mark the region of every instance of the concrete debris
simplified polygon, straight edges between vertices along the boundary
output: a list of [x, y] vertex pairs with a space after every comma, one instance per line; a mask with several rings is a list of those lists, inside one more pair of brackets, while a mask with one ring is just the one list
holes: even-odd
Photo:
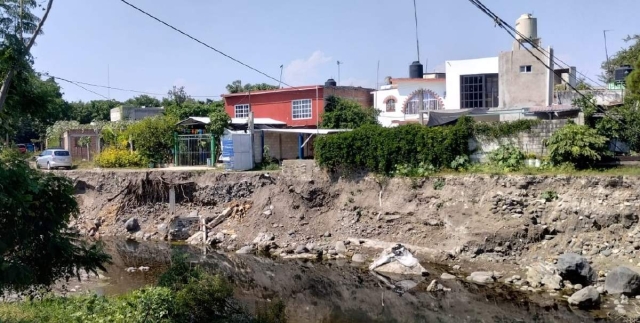
[[387, 250], [375, 261], [368, 268], [373, 271], [382, 272], [405, 275], [417, 275], [424, 276], [428, 275], [428, 271], [422, 266], [409, 250], [407, 250], [403, 245], [399, 244], [388, 250]]

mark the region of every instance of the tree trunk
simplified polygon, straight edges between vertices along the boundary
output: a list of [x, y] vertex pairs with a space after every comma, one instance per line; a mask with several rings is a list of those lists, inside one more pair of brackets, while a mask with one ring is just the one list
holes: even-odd
[[[5, 103], [8, 96], [9, 89], [17, 69], [14, 64], [9, 71], [5, 77], [4, 77], [2, 85], [0, 89], [0, 113], [4, 109]], [[32, 37], [26, 45], [27, 52], [30, 52], [31, 48], [34, 44], [38, 34], [41, 32], [43, 24], [44, 24], [47, 18], [52, 6], [53, 0], [49, 0], [44, 14], [35, 31]]]

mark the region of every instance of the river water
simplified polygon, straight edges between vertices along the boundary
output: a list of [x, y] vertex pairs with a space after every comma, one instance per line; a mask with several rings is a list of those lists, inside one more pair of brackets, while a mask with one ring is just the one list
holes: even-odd
[[[118, 294], [155, 283], [160, 273], [167, 268], [172, 251], [176, 249], [189, 254], [191, 261], [198, 262], [209, 271], [223, 274], [234, 284], [236, 296], [250, 311], [271, 299], [281, 299], [285, 302], [290, 322], [320, 322], [324, 323], [365, 322], [496, 322], [504, 323], [519, 322], [603, 322], [586, 313], [573, 311], [565, 305], [546, 301], [546, 307], [529, 301], [525, 295], [500, 286], [487, 287], [470, 284], [461, 280], [439, 281], [452, 290], [447, 292], [426, 293], [426, 288], [432, 279], [437, 279], [443, 271], [436, 265], [425, 265], [431, 275], [425, 278], [377, 277], [364, 268], [353, 265], [346, 261], [314, 262], [298, 260], [279, 260], [249, 255], [239, 255], [161, 243], [140, 243], [125, 241], [107, 242], [107, 249], [113, 258], [113, 263], [107, 267], [106, 280], [93, 279], [81, 288], [108, 295]], [[148, 266], [150, 271], [129, 273], [126, 268]]]

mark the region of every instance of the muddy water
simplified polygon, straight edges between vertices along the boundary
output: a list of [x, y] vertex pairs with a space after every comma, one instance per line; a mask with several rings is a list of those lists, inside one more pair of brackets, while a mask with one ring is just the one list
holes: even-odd
[[[285, 261], [253, 256], [221, 253], [210, 250], [205, 252], [201, 249], [163, 244], [140, 244], [133, 242], [116, 241], [107, 243], [107, 248], [113, 257], [114, 263], [108, 267], [107, 279], [94, 279], [83, 286], [83, 290], [90, 290], [103, 294], [118, 294], [137, 288], [154, 284], [158, 276], [168, 265], [172, 249], [178, 249], [188, 253], [191, 261], [196, 261], [212, 272], [222, 273], [234, 284], [236, 297], [251, 311], [268, 300], [279, 298], [285, 301], [290, 322], [480, 322], [598, 322], [590, 314], [582, 312], [575, 312], [562, 304], [556, 304], [548, 300], [542, 304], [529, 301], [524, 295], [502, 287], [488, 287], [469, 284], [461, 280], [439, 281], [452, 291], [434, 293], [426, 292], [426, 288], [432, 279], [438, 278], [442, 271], [436, 266], [425, 266], [431, 273], [430, 277], [410, 279], [399, 277], [376, 277], [364, 268], [352, 265], [346, 261], [316, 262], [291, 260]], [[149, 272], [126, 272], [128, 267], [150, 266]]]

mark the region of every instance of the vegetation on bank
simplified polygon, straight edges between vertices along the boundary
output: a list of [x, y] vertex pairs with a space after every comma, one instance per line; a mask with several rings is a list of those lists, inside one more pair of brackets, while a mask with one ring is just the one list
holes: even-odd
[[286, 323], [285, 306], [281, 301], [274, 301], [268, 305], [260, 307], [255, 315], [251, 315], [233, 297], [233, 287], [222, 275], [211, 275], [199, 267], [189, 264], [184, 255], [176, 254], [172, 258], [172, 266], [160, 277], [158, 286], [139, 289], [121, 296], [105, 297], [90, 295], [66, 297], [50, 296], [39, 300], [0, 304], [0, 321], [10, 323], [29, 323], [33, 322], [52, 323], [65, 323], [69, 322], [86, 323], [100, 322], [109, 323], [177, 323], [222, 322], [273, 323]]

